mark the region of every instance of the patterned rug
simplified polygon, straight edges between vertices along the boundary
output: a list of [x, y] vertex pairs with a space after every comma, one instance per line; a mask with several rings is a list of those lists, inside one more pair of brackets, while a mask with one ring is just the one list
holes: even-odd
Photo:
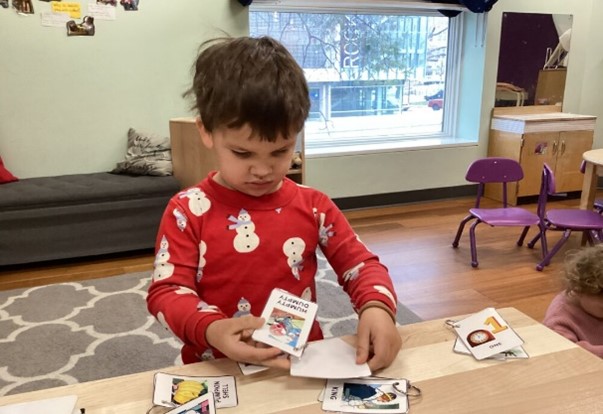
[[[151, 272], [141, 272], [81, 282], [65, 283], [0, 292], [0, 396], [151, 370], [157, 370], [168, 366], [181, 364], [179, 353], [181, 343], [169, 334], [146, 310], [146, 294]], [[357, 318], [347, 297], [336, 282], [334, 273], [328, 266], [325, 259], [319, 257], [320, 264], [317, 276], [317, 292], [319, 307], [319, 320], [326, 337], [355, 333]], [[419, 317], [400, 304], [397, 317], [399, 324], [421, 321]]]

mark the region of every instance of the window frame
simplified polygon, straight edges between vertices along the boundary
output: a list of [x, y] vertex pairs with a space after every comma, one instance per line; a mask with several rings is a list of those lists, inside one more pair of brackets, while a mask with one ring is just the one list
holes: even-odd
[[[460, 143], [467, 144], [467, 140], [458, 140], [456, 136], [459, 102], [460, 72], [463, 38], [463, 20], [461, 16], [448, 20], [448, 40], [446, 64], [445, 93], [446, 98], [443, 110], [442, 131], [428, 134], [394, 135], [384, 138], [367, 138], [352, 144], [348, 143], [340, 145], [320, 145], [312, 146], [312, 139], [305, 135], [305, 155], [309, 158], [325, 157], [354, 154], [364, 154], [402, 150], [444, 147]], [[437, 11], [442, 9], [462, 11], [466, 10], [465, 6], [421, 1], [393, 0], [351, 0], [347, 1], [327, 0], [255, 0], [250, 7], [250, 12], [319, 13], [339, 13], [409, 15], [419, 15], [444, 17]]]

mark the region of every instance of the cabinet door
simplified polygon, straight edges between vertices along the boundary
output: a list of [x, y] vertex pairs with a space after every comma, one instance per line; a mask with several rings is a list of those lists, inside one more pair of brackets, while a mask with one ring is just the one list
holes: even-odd
[[582, 156], [584, 152], [592, 149], [593, 135], [593, 131], [563, 131], [559, 133], [559, 141], [556, 164], [554, 168], [556, 183], [556, 192], [562, 192], [581, 191], [584, 177], [580, 170], [580, 166], [583, 158]]
[[523, 135], [523, 143], [520, 157], [520, 161], [524, 174], [524, 178], [518, 183], [517, 197], [539, 194], [543, 164], [546, 162], [554, 170], [556, 157], [559, 150], [559, 145], [558, 140], [559, 136], [559, 132], [540, 132], [538, 133], [527, 133]]

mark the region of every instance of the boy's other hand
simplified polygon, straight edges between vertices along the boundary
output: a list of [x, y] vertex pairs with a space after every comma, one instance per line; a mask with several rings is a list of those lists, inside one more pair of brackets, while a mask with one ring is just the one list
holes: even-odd
[[398, 331], [389, 314], [384, 310], [378, 307], [369, 307], [362, 312], [359, 321], [357, 335], [357, 342], [356, 363], [359, 364], [367, 362], [372, 372], [389, 366], [396, 357], [401, 347], [402, 341]]
[[239, 318], [222, 319], [211, 323], [206, 330], [206, 340], [213, 347], [217, 349], [228, 358], [238, 362], [243, 362], [271, 367], [286, 369], [290, 368], [290, 360], [281, 356], [283, 352], [279, 349], [252, 340], [251, 336], [254, 330], [261, 328], [264, 322], [263, 318], [251, 316], [246, 316]]

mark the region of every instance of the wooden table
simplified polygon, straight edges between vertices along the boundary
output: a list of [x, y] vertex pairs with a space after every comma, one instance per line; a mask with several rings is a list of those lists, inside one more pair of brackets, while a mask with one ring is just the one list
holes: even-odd
[[[423, 397], [411, 401], [410, 414], [435, 413], [593, 413], [603, 411], [603, 393], [601, 389], [603, 378], [603, 360], [586, 351], [513, 308], [497, 309], [508, 323], [525, 341], [524, 348], [531, 357], [525, 360], [491, 361], [478, 361], [469, 356], [452, 353], [454, 333], [445, 327], [443, 319], [402, 326], [399, 330], [404, 342], [403, 347], [394, 363], [379, 375], [407, 378], [422, 389]], [[290, 377], [286, 372], [271, 370], [249, 376], [242, 376], [236, 364], [228, 359], [168, 368], [160, 371], [190, 375], [237, 375], [238, 407], [219, 410], [224, 413], [268, 414], [322, 413], [317, 397], [324, 384], [324, 380]], [[0, 397], [0, 405], [73, 394], [78, 394], [78, 407], [86, 407], [86, 414], [144, 414], [151, 405], [153, 371], [4, 397]]]
[[598, 180], [598, 175], [597, 171], [599, 167], [603, 166], [603, 149], [595, 149], [583, 153], [583, 158], [586, 162], [580, 206], [581, 209], [592, 209], [593, 204], [596, 197], [597, 184]]

